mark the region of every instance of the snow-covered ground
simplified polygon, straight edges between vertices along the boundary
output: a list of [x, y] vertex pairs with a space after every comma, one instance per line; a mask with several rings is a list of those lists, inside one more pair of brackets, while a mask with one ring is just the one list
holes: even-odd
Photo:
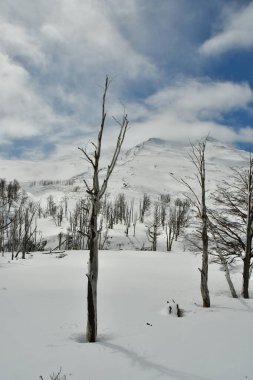
[[[8, 255], [0, 258], [0, 324], [1, 328], [0, 351], [0, 380], [39, 380], [40, 375], [47, 380], [50, 373], [58, 371], [60, 367], [68, 380], [129, 380], [168, 379], [191, 380], [224, 380], [253, 379], [252, 343], [253, 339], [252, 319], [253, 307], [253, 300], [231, 299], [223, 273], [214, 263], [210, 267], [210, 291], [212, 308], [202, 309], [199, 287], [199, 273], [200, 257], [186, 252], [160, 253], [142, 252], [100, 251], [100, 264], [98, 306], [98, 320], [99, 338], [96, 344], [85, 343], [86, 307], [86, 272], [87, 252], [79, 251], [70, 251], [64, 258], [58, 259], [55, 255], [35, 254], [26, 260], [16, 260], [10, 263]], [[180, 318], [168, 313], [169, 305], [175, 306], [172, 300], [179, 304], [180, 308], [184, 309], [184, 317]], [[241, 275], [239, 270], [232, 277], [238, 292], [241, 286]]]
[[[129, 251], [150, 246], [146, 234], [146, 225], [152, 217], [152, 209], [145, 215], [145, 224], [137, 222], [135, 238], [132, 224], [126, 237], [124, 225], [115, 225], [113, 230], [109, 230], [108, 251], [100, 251], [99, 295], [98, 304], [99, 339], [96, 344], [85, 343], [86, 311], [86, 274], [87, 251], [69, 251], [64, 258], [38, 253], [27, 255], [27, 260], [10, 260], [10, 256], [0, 257], [0, 380], [39, 380], [40, 375], [46, 380], [62, 366], [62, 374], [66, 374], [66, 380], [136, 380], [163, 379], [196, 380], [224, 380], [253, 379], [253, 366], [251, 350], [253, 339], [252, 319], [253, 300], [231, 299], [223, 273], [217, 265], [210, 264], [209, 284], [212, 308], [205, 310], [201, 306], [199, 265], [201, 257], [185, 251], [183, 238], [173, 244], [172, 252], [157, 252]], [[129, 202], [134, 199], [134, 209], [137, 213], [144, 191], [156, 202], [161, 194], [181, 197], [185, 189], [171, 177], [183, 178], [196, 184], [194, 177], [194, 167], [189, 159], [190, 144], [179, 144], [157, 139], [151, 139], [122, 153], [109, 183], [108, 196], [112, 201], [122, 191]], [[1, 175], [9, 180], [16, 178], [34, 201], [46, 207], [48, 195], [52, 195], [56, 204], [61, 204], [66, 196], [70, 213], [74, 209], [76, 202], [85, 195], [84, 178], [89, 182], [91, 174], [84, 160], [66, 157], [58, 161], [33, 162], [0, 160]], [[232, 166], [246, 168], [249, 154], [210, 138], [206, 152], [207, 200], [218, 182], [230, 176]], [[58, 233], [68, 231], [68, 221], [64, 218], [61, 227], [57, 227], [52, 217], [38, 219], [38, 230], [47, 241], [47, 248], [57, 247]], [[240, 293], [242, 276], [241, 268], [237, 266], [232, 275], [236, 290]], [[175, 308], [176, 302], [185, 312], [181, 319], [169, 314], [169, 307]], [[166, 250], [165, 234], [158, 237], [158, 250]], [[72, 181], [61, 181], [45, 184], [37, 182], [42, 179], [67, 180]], [[102, 159], [105, 168], [109, 161], [107, 155]], [[103, 180], [104, 169], [100, 173]]]

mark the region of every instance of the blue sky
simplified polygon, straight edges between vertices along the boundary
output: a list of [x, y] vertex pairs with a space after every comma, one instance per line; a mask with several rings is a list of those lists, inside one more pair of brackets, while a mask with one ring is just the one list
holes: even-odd
[[109, 147], [118, 132], [111, 116], [120, 117], [126, 108], [131, 125], [124, 146], [132, 146], [151, 137], [156, 137], [171, 140], [193, 140], [208, 134], [220, 140], [249, 149], [253, 148], [253, 1], [214, 0], [209, 2], [201, 0], [129, 0], [120, 3], [116, 0], [34, 0], [10, 0], [0, 3], [0, 157], [24, 159], [51, 159], [76, 152], [79, 145], [84, 146], [95, 137], [99, 123], [101, 96], [105, 76], [109, 75], [111, 82], [108, 104], [108, 122], [105, 137], [105, 145]]

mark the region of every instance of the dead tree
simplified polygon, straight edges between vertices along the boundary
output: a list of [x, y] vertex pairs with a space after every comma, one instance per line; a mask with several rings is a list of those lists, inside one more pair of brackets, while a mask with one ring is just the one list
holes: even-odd
[[170, 195], [168, 194], [161, 194], [160, 198], [161, 208], [161, 222], [163, 229], [165, 228], [166, 218], [167, 213], [167, 209], [170, 203]]
[[86, 191], [89, 196], [91, 204], [90, 206], [89, 225], [89, 233], [90, 247], [87, 278], [88, 278], [87, 301], [87, 323], [86, 338], [88, 342], [95, 342], [97, 335], [97, 292], [98, 270], [98, 239], [99, 235], [98, 226], [98, 215], [100, 206], [100, 202], [107, 188], [108, 182], [117, 161], [124, 139], [128, 124], [128, 119], [126, 114], [123, 115], [122, 121], [115, 120], [120, 125], [120, 129], [115, 149], [110, 163], [107, 168], [106, 174], [102, 184], [100, 186], [99, 176], [100, 168], [99, 166], [101, 154], [101, 150], [104, 128], [107, 114], [105, 109], [106, 103], [106, 98], [109, 86], [109, 79], [106, 77], [105, 85], [103, 94], [102, 105], [102, 112], [100, 128], [96, 143], [92, 143], [94, 150], [93, 154], [87, 153], [86, 149], [79, 148], [82, 152], [86, 161], [91, 165], [93, 172], [92, 185], [89, 185], [85, 179], [84, 180]]
[[20, 224], [19, 231], [20, 229], [19, 236], [19, 241], [15, 257], [16, 259], [21, 251], [22, 255], [22, 259], [26, 259], [26, 253], [36, 248], [36, 246], [34, 238], [36, 234], [37, 227], [35, 221], [35, 217], [38, 208], [38, 204], [33, 204], [31, 201], [28, 205], [26, 202], [26, 198], [24, 198], [23, 202], [20, 206], [18, 213], [18, 223]]
[[151, 250], [154, 251], [158, 250], [157, 249], [157, 244], [158, 236], [161, 235], [161, 220], [159, 204], [157, 202], [154, 206], [153, 218], [152, 222], [148, 225], [147, 234], [148, 241], [152, 244], [151, 246]]
[[173, 242], [175, 237], [176, 229], [176, 212], [175, 207], [170, 206], [169, 210], [166, 227], [165, 232], [166, 230], [166, 241], [167, 251], [171, 251]]
[[245, 255], [243, 260], [244, 264], [243, 269], [243, 286], [242, 293], [244, 298], [249, 298], [249, 287], [250, 271], [252, 252], [252, 245], [253, 231], [252, 227], [253, 219], [253, 185], [252, 170], [253, 162], [250, 156], [250, 162], [249, 169], [247, 175], [247, 207], [246, 230], [246, 238]]
[[197, 215], [200, 221], [201, 226], [200, 228], [201, 240], [202, 262], [202, 266], [199, 270], [201, 274], [201, 292], [203, 303], [203, 307], [210, 307], [210, 300], [208, 286], [208, 219], [206, 203], [206, 181], [205, 158], [205, 154], [207, 138], [202, 141], [198, 141], [197, 143], [191, 145], [191, 152], [189, 155], [190, 160], [195, 167], [196, 171], [195, 175], [196, 175], [198, 185], [200, 190], [199, 192], [195, 191], [189, 182], [182, 178], [177, 180], [187, 188], [190, 193], [190, 200], [195, 207], [197, 211]]
[[137, 213], [137, 212], [134, 213], [133, 222], [133, 235], [135, 238], [136, 230], [136, 226], [138, 218]]
[[190, 203], [188, 199], [180, 200], [182, 199], [178, 198], [175, 201], [175, 238], [176, 242], [182, 230], [187, 226], [189, 219], [189, 213]]
[[144, 217], [146, 212], [149, 210], [151, 203], [150, 197], [145, 193], [144, 192], [143, 199], [140, 203], [140, 222], [143, 223], [144, 221]]
[[253, 230], [252, 226], [253, 222], [253, 181], [252, 174], [253, 162], [251, 158], [248, 170], [243, 170], [233, 169], [229, 180], [224, 180], [213, 195], [214, 202], [216, 207], [209, 211], [209, 218], [215, 226], [216, 239], [218, 242], [220, 251], [224, 259], [229, 264], [238, 259], [243, 260], [243, 277], [242, 294], [244, 298], [249, 298], [249, 283], [251, 268], [252, 248]]

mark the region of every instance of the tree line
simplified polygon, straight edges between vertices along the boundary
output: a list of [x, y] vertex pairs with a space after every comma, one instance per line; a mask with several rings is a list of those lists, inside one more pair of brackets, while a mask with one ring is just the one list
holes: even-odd
[[17, 180], [8, 182], [4, 179], [0, 179], [0, 249], [3, 256], [6, 250], [7, 251], [12, 253], [12, 260], [20, 255], [24, 259], [27, 252], [42, 250], [43, 248], [43, 242], [41, 233], [37, 230], [38, 204], [32, 202], [23, 190]]

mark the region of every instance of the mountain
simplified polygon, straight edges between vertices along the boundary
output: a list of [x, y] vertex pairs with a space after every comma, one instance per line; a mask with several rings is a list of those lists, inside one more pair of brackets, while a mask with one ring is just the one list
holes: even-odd
[[[182, 197], [187, 189], [177, 179], [184, 178], [196, 190], [198, 190], [198, 183], [195, 176], [195, 168], [189, 157], [191, 150], [191, 143], [174, 143], [164, 140], [153, 138], [122, 152], [109, 182], [107, 193], [107, 200], [113, 201], [119, 193], [124, 193], [128, 203], [134, 199], [134, 206], [133, 215], [139, 215], [139, 205], [144, 193], [148, 194], [153, 202], [158, 200], [161, 194], [168, 194], [173, 198]], [[49, 196], [53, 197], [53, 205], [64, 207], [64, 198], [68, 203], [68, 211], [60, 226], [51, 218], [39, 218], [38, 223], [38, 230], [49, 243], [48, 247], [55, 247], [58, 234], [61, 232], [65, 234], [69, 231], [70, 223], [70, 212], [72, 216], [78, 201], [86, 196], [86, 190], [83, 178], [89, 183], [92, 177], [92, 172], [87, 162], [79, 157], [65, 157], [64, 159], [44, 162], [10, 161], [8, 173], [10, 179], [17, 178], [21, 183], [23, 188], [34, 202], [39, 202], [43, 210], [47, 208]], [[243, 168], [247, 166], [249, 157], [248, 153], [213, 139], [208, 139], [206, 150], [206, 178], [207, 196], [215, 189], [217, 183], [231, 175], [231, 167]], [[117, 226], [118, 230], [114, 230], [110, 246], [118, 247], [123, 246], [129, 249], [138, 249], [146, 243], [145, 225], [138, 226], [138, 237], [134, 240], [126, 239], [124, 230], [125, 226]], [[103, 157], [100, 175], [101, 183], [106, 173], [107, 166], [110, 161], [110, 152], [103, 153]], [[149, 223], [153, 213], [152, 206], [146, 216], [145, 223]], [[47, 177], [48, 171], [55, 172], [54, 177]], [[0, 161], [0, 168], [6, 165], [6, 161]], [[27, 178], [34, 179], [28, 181]]]
[[[172, 142], [155, 138], [152, 138], [144, 142], [122, 152], [109, 182], [108, 192], [112, 198], [121, 191], [129, 198], [139, 199], [143, 193], [148, 193], [153, 199], [157, 198], [159, 194], [168, 193], [175, 196], [179, 193], [184, 192], [185, 188], [174, 179], [184, 178], [190, 181], [193, 180], [193, 187], [196, 182], [194, 178], [195, 169], [189, 157], [191, 150], [191, 143], [184, 143]], [[27, 161], [0, 160], [1, 176], [10, 179], [15, 178], [23, 183], [25, 190], [36, 200], [45, 200], [51, 193], [57, 201], [66, 195], [71, 199], [76, 200], [85, 195], [84, 177], [89, 183], [92, 172], [86, 161], [79, 156], [75, 157], [66, 157], [60, 160], [31, 162]], [[241, 168], [246, 167], [249, 159], [249, 153], [211, 138], [208, 138], [206, 150], [206, 167], [207, 189], [212, 191], [218, 182], [230, 175], [231, 167]], [[106, 152], [103, 158], [104, 165], [100, 173], [102, 182], [107, 166], [110, 161], [110, 152]]]

